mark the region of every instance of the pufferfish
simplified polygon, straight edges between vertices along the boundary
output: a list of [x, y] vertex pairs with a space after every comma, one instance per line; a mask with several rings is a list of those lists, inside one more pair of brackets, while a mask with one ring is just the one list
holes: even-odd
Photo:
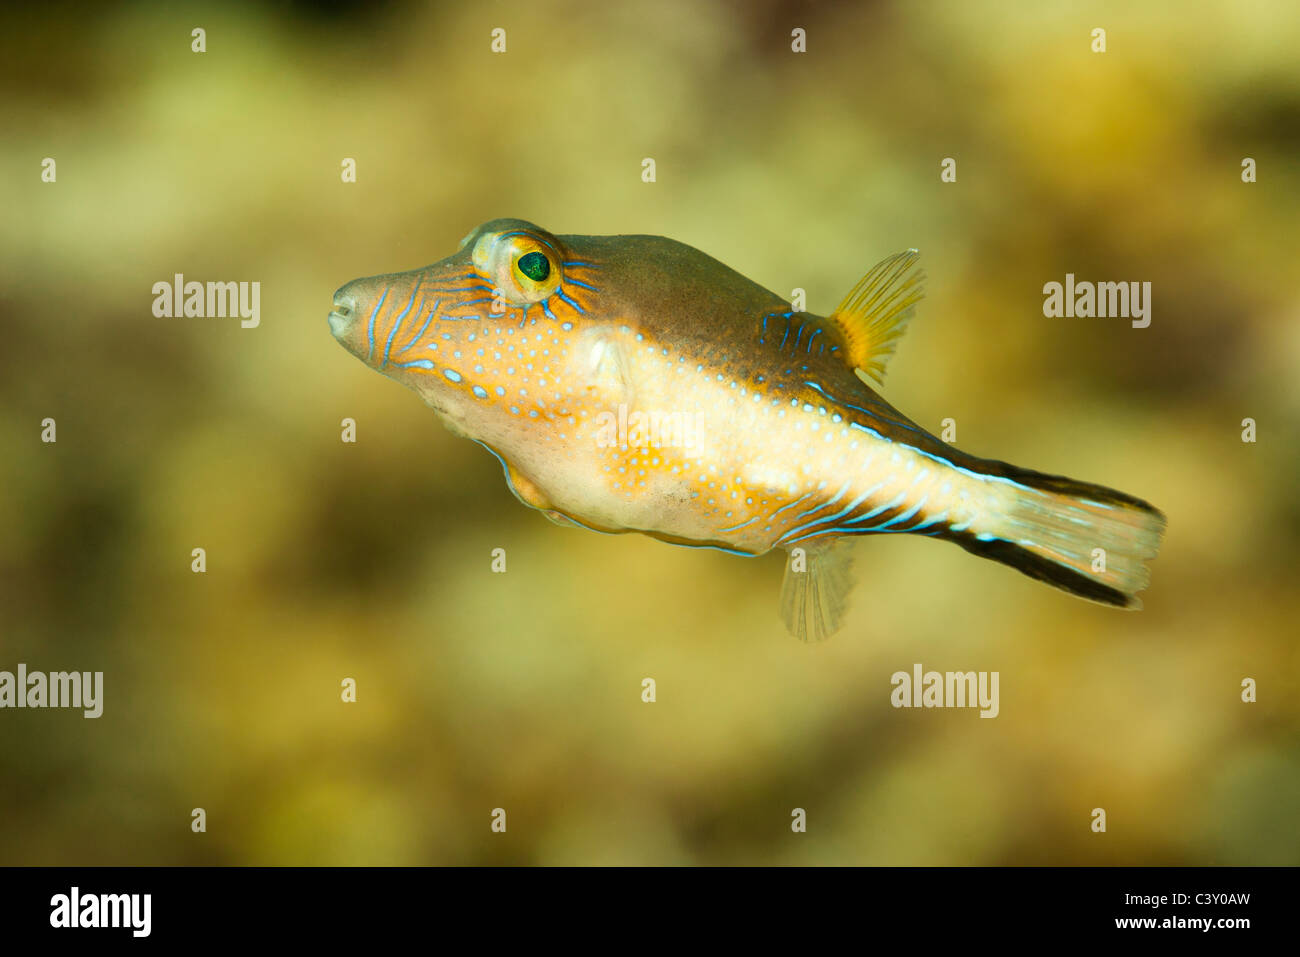
[[1141, 499], [1105, 487], [972, 456], [947, 444], [887, 403], [874, 389], [923, 291], [916, 249], [893, 254], [868, 271], [829, 317], [806, 312], [693, 247], [658, 235], [557, 236], [524, 220], [497, 218], [468, 233], [456, 254], [423, 268], [353, 280], [337, 290], [328, 322], [337, 341], [369, 366], [417, 392], [452, 432], [478, 442], [498, 457], [515, 497], [560, 524], [607, 532], [640, 532], [667, 542], [755, 556], [780, 548], [788, 552], [780, 606], [788, 630], [801, 639], [824, 638], [840, 627], [852, 582], [846, 540], [860, 535], [911, 534], [945, 540], [1082, 598], [1122, 608], [1137, 608], [1166, 523], [1162, 513]]

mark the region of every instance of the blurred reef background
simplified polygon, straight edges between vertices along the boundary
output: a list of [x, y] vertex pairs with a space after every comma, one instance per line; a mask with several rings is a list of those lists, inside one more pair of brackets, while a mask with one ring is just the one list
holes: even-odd
[[[0, 14], [0, 670], [104, 670], [105, 712], [0, 711], [0, 864], [760, 863], [765, 864], [1300, 864], [1300, 738], [1297, 441], [1300, 436], [1300, 71], [1297, 3], [826, 3], [540, 2], [41, 5]], [[1123, 489], [1163, 508], [1170, 527], [1140, 614], [1089, 605], [944, 544], [899, 535], [856, 543], [858, 584], [846, 629], [825, 645], [802, 646], [787, 636], [776, 612], [782, 557], [747, 559], [559, 528], [515, 502], [488, 452], [447, 432], [413, 394], [366, 368], [333, 342], [325, 322], [333, 290], [352, 278], [441, 260], [480, 221], [521, 216], [558, 233], [656, 233], [693, 244], [781, 295], [803, 287], [811, 311], [828, 313], [868, 267], [899, 248], [920, 247], [930, 290], [891, 364], [883, 395], [931, 430], [951, 416], [964, 450]], [[918, 662], [928, 669], [1000, 671], [1001, 716], [891, 708], [889, 676]], [[261, 324], [153, 317], [151, 285], [180, 271], [189, 279], [261, 281]], [[1152, 324], [1043, 317], [1043, 286], [1065, 277], [1153, 283]], [[792, 808], [808, 810], [808, 834], [790, 833]], [[343, 677], [357, 679], [358, 703], [339, 701]], [[192, 548], [207, 549], [207, 574], [190, 572]], [[495, 547], [507, 549], [508, 573], [489, 573]], [[358, 443], [340, 442], [342, 418], [357, 420]], [[43, 418], [57, 419], [57, 444], [39, 441]], [[488, 829], [494, 807], [507, 809], [508, 833]], [[1108, 833], [1090, 831], [1093, 807], [1107, 809]], [[641, 703], [642, 678], [657, 679], [658, 702]], [[1245, 677], [1258, 681], [1258, 704], [1240, 702]], [[357, 183], [341, 183], [342, 158], [356, 158]], [[208, 832], [190, 833], [194, 807], [207, 810]], [[1258, 162], [1258, 183], [1241, 182], [1242, 158]], [[793, 28], [807, 30], [807, 53], [790, 52]], [[41, 182], [42, 158], [57, 160], [57, 183]], [[641, 182], [642, 158], [657, 160], [657, 183]], [[494, 27], [507, 30], [507, 53], [490, 52]], [[956, 183], [939, 181], [944, 157], [957, 160]], [[1258, 442], [1240, 440], [1245, 417], [1258, 421]], [[1095, 27], [1107, 30], [1107, 53], [1090, 51]], [[191, 52], [193, 28], [206, 30], [206, 53]]]

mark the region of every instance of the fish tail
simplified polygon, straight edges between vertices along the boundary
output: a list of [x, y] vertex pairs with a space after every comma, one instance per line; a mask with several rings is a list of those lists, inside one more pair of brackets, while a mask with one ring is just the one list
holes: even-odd
[[983, 460], [973, 464], [981, 483], [995, 483], [999, 493], [996, 508], [983, 510], [977, 519], [958, 532], [949, 527], [941, 535], [974, 554], [1002, 563], [1079, 597], [1109, 605], [1135, 610], [1143, 607], [1136, 595], [1148, 586], [1150, 578], [1149, 562], [1157, 555], [1166, 524], [1165, 515], [1145, 501], [1103, 486]]

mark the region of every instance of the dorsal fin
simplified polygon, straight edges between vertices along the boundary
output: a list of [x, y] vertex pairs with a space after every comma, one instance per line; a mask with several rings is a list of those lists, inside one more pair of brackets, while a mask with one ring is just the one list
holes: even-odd
[[885, 366], [915, 309], [915, 305], [923, 296], [924, 272], [914, 268], [920, 253], [914, 248], [887, 257], [866, 273], [829, 317], [837, 325], [846, 345], [846, 360], [861, 379], [868, 375], [882, 383]]

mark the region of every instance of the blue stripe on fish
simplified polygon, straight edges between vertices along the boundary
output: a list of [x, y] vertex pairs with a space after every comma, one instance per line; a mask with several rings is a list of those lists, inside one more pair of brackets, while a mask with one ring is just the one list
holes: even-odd
[[[831, 499], [813, 509], [809, 510], [797, 517], [795, 521], [804, 518], [832, 505], [842, 497], [849, 488], [849, 483], [845, 483], [838, 493]], [[788, 530], [782, 535], [781, 539], [785, 539], [792, 535], [817, 525], [821, 525], [828, 521], [833, 520], [828, 516], [823, 516]]]
[[385, 287], [383, 294], [373, 310], [369, 320], [367, 333], [368, 337], [369, 349], [367, 359], [368, 363], [373, 357], [373, 353], [375, 344], [374, 339], [374, 325], [377, 314], [383, 305], [390, 287]]
[[430, 309], [428, 316], [412, 338], [403, 349], [399, 351], [399, 355], [409, 350], [419, 339], [427, 328], [438, 308], [440, 304], [441, 300], [438, 298]]
[[832, 395], [817, 383], [805, 380], [804, 385], [809, 386], [826, 398], [841, 405], [862, 412], [872, 418], [884, 422], [925, 435], [926, 433], [923, 429], [872, 411], [861, 406], [855, 405]]
[[921, 500], [909, 510], [880, 525], [876, 526], [877, 530], [884, 529], [902, 522], [908, 521], [916, 515], [924, 505], [929, 496], [923, 496]]
[[816, 493], [814, 492], [810, 492], [805, 495], [786, 505], [778, 509], [769, 516], [769, 518], [773, 518], [782, 512], [799, 504]]
[[386, 365], [388, 360], [392, 342], [405, 317], [410, 311], [413, 305], [421, 283], [418, 279], [407, 306], [395, 319], [391, 330], [386, 342], [384, 357], [381, 363], [381, 369]]
[[749, 525], [757, 521], [757, 516], [756, 516], [738, 525], [727, 528], [718, 529], [720, 533], [728, 533], [736, 531]]
[[[900, 447], [916, 453], [937, 463], [978, 480], [995, 482], [1008, 485], [1023, 491], [1035, 493], [1039, 491], [1003, 476], [977, 472], [958, 465], [943, 457], [926, 451], [902, 442], [894, 442]], [[883, 441], [890, 442], [894, 441], [867, 426], [854, 422], [848, 422], [849, 426], [865, 432]]]
[[834, 504], [848, 489], [851, 484], [846, 482], [836, 494], [833, 498], [814, 507], [794, 517], [793, 521], [799, 521]]
[[947, 518], [948, 511], [944, 510], [936, 515], [912, 527], [909, 531], [918, 531], [943, 521]]
[[852, 502], [839, 512], [833, 515], [823, 517], [813, 522], [808, 523], [801, 527], [789, 530], [782, 535], [782, 540], [792, 534], [820, 524], [835, 522], [847, 515], [862, 504], [869, 496], [883, 487], [884, 483], [880, 483], [860, 495]]
[[846, 525], [855, 525], [868, 520], [897, 507], [905, 501], [906, 497], [905, 493], [901, 493], [888, 503], [877, 508], [863, 515], [850, 520]]
[[580, 313], [585, 315], [585, 311], [582, 307], [563, 292], [562, 288], [557, 288], [555, 293], [558, 297]]

